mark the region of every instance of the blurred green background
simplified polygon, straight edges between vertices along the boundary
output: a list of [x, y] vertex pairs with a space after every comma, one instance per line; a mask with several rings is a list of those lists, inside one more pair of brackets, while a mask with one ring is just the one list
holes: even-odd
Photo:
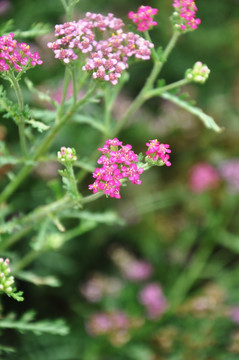
[[[205, 161], [218, 170], [223, 162], [239, 158], [239, 106], [238, 102], [239, 90], [239, 0], [202, 0], [197, 1], [198, 15], [202, 22], [198, 29], [181, 37], [163, 69], [161, 76], [169, 83], [183, 78], [185, 70], [199, 60], [208, 65], [212, 73], [205, 85], [190, 85], [182, 90], [219, 124], [224, 130], [220, 135], [204, 128], [198, 119], [166, 101], [159, 99], [146, 103], [142, 110], [134, 115], [130, 124], [118, 137], [125, 143], [132, 144], [136, 152], [144, 152], [146, 140], [156, 138], [172, 147], [172, 167], [155, 168], [144, 174], [142, 186], [123, 188], [121, 200], [101, 199], [89, 206], [89, 210], [103, 212], [110, 208], [118, 213], [125, 225], [111, 226], [101, 224], [95, 229], [66, 243], [61, 250], [45, 254], [34, 262], [30, 268], [40, 275], [56, 275], [61, 281], [61, 287], [36, 286], [19, 280], [19, 287], [25, 291], [25, 300], [23, 304], [14, 304], [8, 299], [3, 300], [4, 308], [22, 314], [28, 309], [35, 309], [39, 319], [63, 317], [69, 325], [72, 332], [67, 336], [38, 336], [27, 333], [22, 335], [8, 331], [4, 335], [5, 344], [17, 346], [17, 353], [6, 355], [6, 359], [93, 360], [237, 360], [239, 352], [239, 335], [238, 322], [229, 320], [229, 307], [239, 305], [238, 276], [239, 231], [238, 222], [238, 191], [230, 192], [227, 183], [221, 181], [218, 188], [199, 193], [190, 190], [189, 182], [190, 172], [195, 164]], [[124, 290], [115, 299], [107, 298], [98, 303], [89, 303], [79, 289], [96, 272], [121, 277], [119, 270], [112, 260], [110, 253], [112, 246], [123, 248], [136, 257], [150, 263], [154, 270], [151, 281], [160, 283], [169, 304], [181, 305], [178, 309], [154, 322], [146, 318], [137, 295], [144, 283], [134, 283], [123, 278]], [[42, 88], [54, 90], [61, 82], [64, 71], [63, 66], [55, 60], [46, 45], [53, 36], [54, 25], [65, 21], [63, 8], [59, 0], [45, 1], [16, 0], [9, 1], [10, 9], [1, 15], [1, 22], [13, 19], [15, 29], [26, 30], [34, 23], [41, 22], [49, 24], [53, 33], [36, 38], [35, 45], [45, 64], [39, 69], [29, 72], [29, 78]], [[91, 315], [98, 311], [112, 311], [118, 309], [144, 319], [144, 326], [131, 332], [130, 339], [122, 344], [112, 344], [106, 336], [91, 336], [84, 327]], [[34, 173], [13, 198], [14, 207], [26, 211], [42, 203], [42, 199], [49, 200], [58, 184], [43, 171]], [[85, 125], [80, 130], [72, 123], [56, 139], [53, 150], [57, 150], [62, 144], [75, 147], [79, 155], [85, 158], [97, 147], [100, 139], [97, 133]], [[74, 18], [79, 19], [86, 11], [106, 13], [111, 12], [128, 24], [127, 13], [142, 5], [140, 1], [81, 0], [75, 9]], [[138, 92], [146, 79], [152, 64], [147, 60], [131, 66], [129, 70], [130, 80], [119, 96], [114, 113], [115, 118], [120, 117], [124, 108]], [[172, 32], [169, 18], [172, 12], [172, 1], [160, 0], [144, 3], [159, 9], [157, 19], [159, 26], [151, 32], [151, 36], [156, 46], [166, 46]], [[6, 139], [10, 149], [14, 150], [17, 135], [15, 127], [7, 119], [2, 119], [1, 124], [7, 132]], [[17, 257], [24, 255], [29, 240], [27, 236], [14, 250]], [[193, 299], [201, 296], [204, 308], [194, 306]], [[39, 106], [26, 91], [25, 98], [35, 106]], [[92, 179], [90, 174], [84, 182], [85, 192]], [[92, 112], [102, 111], [98, 106], [92, 108]], [[73, 221], [66, 224], [70, 228], [75, 226]]]

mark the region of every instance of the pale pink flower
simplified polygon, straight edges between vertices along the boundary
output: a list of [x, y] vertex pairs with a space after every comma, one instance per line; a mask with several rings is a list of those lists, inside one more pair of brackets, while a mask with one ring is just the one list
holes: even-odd
[[152, 319], [156, 319], [158, 318], [166, 311], [167, 307], [167, 301], [164, 295], [160, 285], [157, 283], [149, 283], [140, 291], [139, 298], [140, 303], [144, 306], [147, 312], [148, 317]]
[[220, 179], [217, 170], [211, 165], [207, 163], [203, 162], [202, 162], [193, 166], [190, 171], [189, 178], [189, 186], [192, 191], [196, 193], [201, 193], [207, 190], [213, 189], [218, 187]]

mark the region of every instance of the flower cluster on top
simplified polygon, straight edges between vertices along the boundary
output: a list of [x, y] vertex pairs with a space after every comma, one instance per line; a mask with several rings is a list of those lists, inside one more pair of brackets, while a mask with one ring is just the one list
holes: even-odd
[[158, 10], [159, 9], [153, 8], [150, 6], [140, 6], [137, 12], [135, 13], [132, 11], [131, 10], [128, 14], [129, 19], [130, 19], [135, 23], [137, 24], [137, 30], [143, 32], [144, 32], [153, 27], [157, 25], [157, 22], [153, 20], [153, 16], [157, 14]]
[[145, 144], [148, 146], [148, 150], [146, 151], [146, 155], [147, 155], [145, 159], [148, 164], [149, 162], [149, 165], [156, 165], [160, 166], [164, 164], [167, 166], [171, 166], [171, 162], [169, 161], [169, 157], [171, 157], [167, 154], [171, 153], [171, 151], [168, 144], [160, 144], [160, 142], [156, 139], [152, 140], [149, 140], [149, 142]]
[[57, 152], [57, 156], [59, 161], [62, 162], [68, 162], [72, 163], [76, 161], [77, 160], [76, 153], [74, 148], [69, 148], [71, 147], [66, 148], [64, 145], [63, 147], [61, 147], [60, 151]]
[[141, 180], [139, 178], [140, 174], [142, 174], [144, 170], [143, 168], [138, 168], [136, 164], [138, 161], [138, 156], [134, 152], [131, 145], [127, 144], [128, 145], [123, 146], [121, 141], [116, 138], [107, 140], [103, 148], [97, 148], [103, 155], [99, 158], [97, 162], [104, 165], [100, 168], [96, 168], [92, 176], [96, 179], [93, 184], [89, 185], [89, 189], [96, 193], [101, 190], [108, 196], [116, 198], [121, 198], [120, 193], [121, 179], [127, 178], [134, 184], [141, 184]]
[[173, 14], [172, 19], [174, 24], [176, 28], [183, 31], [188, 30], [192, 30], [197, 29], [198, 25], [202, 22], [199, 18], [195, 18], [196, 12], [198, 10], [194, 1], [192, 0], [174, 0], [173, 5], [174, 9], [175, 7], [175, 11]]
[[8, 34], [10, 35], [5, 35], [0, 37], [0, 72], [6, 72], [10, 70], [13, 70], [18, 72], [25, 71], [29, 68], [37, 65], [41, 65], [42, 61], [39, 56], [37, 52], [32, 53], [29, 46], [25, 43], [19, 43], [13, 39], [14, 35], [13, 33]]
[[[102, 79], [115, 85], [117, 84], [123, 70], [128, 69], [128, 59], [132, 57], [139, 59], [146, 60], [150, 59], [151, 53], [151, 49], [154, 45], [138, 35], [132, 32], [124, 33], [122, 29], [124, 25], [123, 21], [110, 13], [106, 16], [98, 14], [87, 12], [85, 18], [55, 26], [55, 35], [58, 39], [54, 42], [49, 42], [47, 46], [54, 51], [55, 57], [67, 64], [77, 59], [80, 54], [85, 54], [89, 53], [85, 64], [82, 68], [83, 71], [89, 71], [94, 79]], [[115, 33], [108, 37], [108, 32], [113, 30]], [[103, 32], [101, 39], [96, 38]]]

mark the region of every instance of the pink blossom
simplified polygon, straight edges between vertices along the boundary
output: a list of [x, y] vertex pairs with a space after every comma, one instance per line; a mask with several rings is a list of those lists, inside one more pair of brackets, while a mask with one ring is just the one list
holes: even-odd
[[96, 335], [110, 334], [113, 332], [123, 330], [128, 330], [130, 326], [130, 321], [127, 315], [122, 311], [113, 311], [115, 312], [108, 313], [104, 312], [100, 313], [96, 313], [92, 315], [87, 323], [87, 328], [91, 335]]
[[127, 178], [134, 184], [141, 184], [139, 177], [143, 172], [145, 170], [142, 168], [138, 168], [136, 164], [138, 161], [138, 157], [131, 149], [133, 148], [128, 144], [123, 146], [121, 141], [116, 138], [107, 140], [103, 147], [98, 149], [103, 155], [99, 158], [98, 163], [104, 165], [100, 168], [96, 168], [92, 176], [96, 179], [94, 183], [89, 185], [89, 189], [93, 191], [93, 193], [97, 193], [98, 191], [102, 191], [108, 196], [116, 198], [120, 198], [120, 193], [121, 181], [123, 178]]
[[168, 144], [162, 144], [156, 139], [152, 140], [148, 140], [150, 141], [146, 143], [146, 146], [148, 146], [148, 150], [146, 152], [147, 158], [146, 156], [146, 161], [151, 160], [152, 160], [155, 162], [157, 162], [159, 158], [166, 166], [171, 166], [171, 162], [169, 160], [169, 155], [167, 154], [171, 153], [171, 151]]
[[[106, 16], [88, 12], [84, 18], [77, 21], [69, 22], [55, 26], [55, 35], [58, 39], [54, 42], [49, 42], [47, 46], [53, 50], [55, 57], [67, 64], [72, 61], [77, 60], [80, 54], [85, 54], [86, 61], [81, 70], [90, 72], [93, 78], [109, 82], [116, 86], [121, 76], [122, 72], [128, 68], [128, 59], [132, 57], [143, 60], [150, 60], [151, 53], [151, 49], [154, 45], [138, 35], [133, 33], [124, 33], [122, 29], [124, 25], [122, 20], [114, 17], [111, 13]], [[107, 30], [113, 30], [116, 32], [109, 36]], [[100, 33], [106, 32], [105, 36]]]
[[158, 10], [149, 6], [140, 6], [137, 12], [135, 13], [132, 11], [131, 10], [128, 14], [129, 19], [130, 19], [135, 23], [137, 24], [137, 30], [143, 32], [144, 32], [153, 27], [157, 25], [157, 22], [153, 20], [153, 16], [157, 14]]
[[207, 163], [203, 162], [202, 162], [193, 166], [190, 172], [189, 179], [189, 186], [192, 191], [196, 193], [201, 193], [207, 190], [211, 189], [216, 188], [219, 186], [219, 182], [220, 180], [219, 175], [216, 169], [211, 165]]
[[145, 261], [139, 260], [134, 260], [124, 268], [123, 272], [125, 277], [130, 280], [138, 282], [139, 281], [145, 280], [149, 278], [149, 277], [152, 273], [152, 268], [151, 264]]
[[[173, 5], [177, 14], [178, 15], [175, 19], [177, 24], [176, 25], [183, 31], [188, 30], [192, 30], [196, 29], [201, 22], [200, 18], [195, 18], [196, 12], [198, 10], [194, 1], [192, 0], [174, 0]], [[178, 17], [180, 21], [177, 21], [177, 17]]]
[[0, 39], [0, 72], [5, 72], [11, 69], [17, 71], [17, 72], [26, 71], [27, 69], [36, 65], [41, 65], [42, 61], [39, 56], [38, 52], [31, 53], [29, 45], [23, 43], [19, 43], [15, 40], [13, 40], [14, 34], [10, 33], [9, 35], [3, 35]]
[[161, 286], [157, 283], [149, 283], [140, 291], [139, 298], [140, 301], [145, 307], [149, 318], [154, 319], [156, 319], [160, 317], [165, 311], [167, 307], [167, 302], [165, 297], [162, 291]]

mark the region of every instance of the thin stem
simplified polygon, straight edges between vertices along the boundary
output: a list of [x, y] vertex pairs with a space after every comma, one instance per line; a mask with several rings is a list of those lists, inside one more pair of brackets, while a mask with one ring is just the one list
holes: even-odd
[[153, 85], [159, 74], [162, 68], [170, 53], [175, 45], [180, 34], [177, 32], [175, 32], [169, 42], [162, 55], [162, 60], [156, 60], [154, 64], [153, 68], [145, 84], [138, 95], [132, 103], [130, 107], [127, 109], [120, 122], [116, 125], [114, 130], [113, 132], [113, 136], [116, 136], [121, 130], [124, 127], [128, 120], [135, 112], [147, 99], [147, 92], [152, 89]]
[[[83, 98], [79, 100], [76, 104], [71, 106], [71, 107], [65, 116], [61, 120], [61, 121], [53, 126], [40, 145], [36, 150], [31, 159], [37, 161], [48, 149], [56, 135], [59, 130], [60, 130], [79, 107], [85, 104], [89, 97], [92, 95], [96, 88], [96, 85], [90, 88]], [[5, 188], [0, 195], [0, 204], [8, 199], [31, 171], [35, 165], [25, 165], [15, 177], [12, 182], [9, 183]]]
[[[26, 143], [25, 132], [25, 127], [24, 118], [21, 114], [20, 119], [20, 120], [18, 124], [20, 141], [21, 148], [25, 158], [26, 156], [27, 158], [28, 152]], [[12, 73], [10, 77], [9, 77], [12, 84], [17, 98], [20, 111], [22, 113], [24, 109], [24, 105], [23, 98], [20, 86], [13, 73]]]
[[35, 260], [40, 254], [44, 252], [43, 250], [41, 251], [32, 250], [24, 256], [19, 262], [15, 264], [14, 269], [14, 273], [17, 273], [18, 271], [23, 269]]
[[158, 89], [153, 89], [147, 92], [146, 98], [149, 99], [155, 96], [159, 96], [163, 93], [173, 89], [178, 88], [187, 84], [191, 82], [191, 80], [186, 79], [182, 79], [178, 81], [168, 85], [166, 85], [162, 87], [156, 88]]
[[62, 112], [63, 110], [67, 95], [70, 79], [70, 72], [68, 67], [66, 65], [64, 77], [63, 90], [61, 102], [57, 115], [56, 122], [59, 122], [61, 117]]
[[33, 212], [21, 219], [21, 224], [23, 228], [15, 234], [14, 234], [10, 237], [4, 242], [0, 244], [0, 247], [1, 251], [6, 249], [10, 247], [31, 231], [35, 224], [50, 214], [59, 212], [63, 209], [65, 209], [73, 206], [72, 202], [67, 195], [65, 197], [50, 204], [49, 205], [41, 206], [34, 210]]

